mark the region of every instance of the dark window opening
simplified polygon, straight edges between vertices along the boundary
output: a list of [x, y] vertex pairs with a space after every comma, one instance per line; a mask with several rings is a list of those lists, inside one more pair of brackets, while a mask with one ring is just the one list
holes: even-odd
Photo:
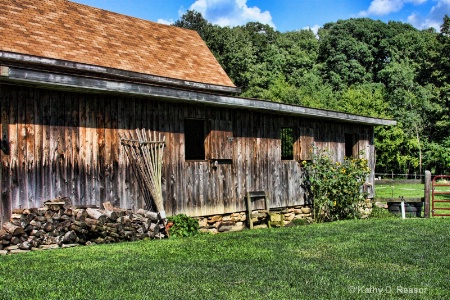
[[356, 134], [345, 134], [345, 157], [357, 157], [357, 150], [358, 152], [357, 146], [358, 138]]
[[281, 159], [284, 160], [293, 160], [294, 158], [294, 129], [290, 127], [284, 127], [280, 129], [281, 149]]
[[205, 160], [205, 120], [193, 119], [186, 119], [184, 122], [185, 147], [185, 160]]

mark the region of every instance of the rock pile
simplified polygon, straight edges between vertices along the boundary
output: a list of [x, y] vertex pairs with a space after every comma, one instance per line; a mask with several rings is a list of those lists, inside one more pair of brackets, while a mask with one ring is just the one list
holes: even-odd
[[[202, 217], [198, 217], [200, 229], [202, 232], [215, 233], [234, 231], [240, 231], [247, 227], [247, 219], [246, 212], [237, 212], [235, 213]], [[311, 219], [311, 208], [307, 206], [298, 206], [296, 207], [286, 208], [283, 214], [284, 220], [284, 224], [288, 225], [296, 219]], [[252, 218], [256, 228], [267, 228], [267, 219], [266, 221], [267, 214], [261, 212], [255, 209], [252, 213]]]

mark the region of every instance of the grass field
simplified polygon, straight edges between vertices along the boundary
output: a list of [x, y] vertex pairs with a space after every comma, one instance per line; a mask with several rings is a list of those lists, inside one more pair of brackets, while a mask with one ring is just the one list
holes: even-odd
[[385, 198], [397, 198], [402, 196], [406, 198], [407, 197], [413, 198], [418, 197], [424, 197], [424, 184], [376, 184], [375, 189], [376, 197]]
[[191, 238], [91, 246], [28, 253], [0, 257], [0, 299], [400, 299], [448, 299], [450, 274], [449, 230], [450, 219], [389, 219], [355, 220], [286, 228], [254, 230], [216, 235], [202, 235]]
[[[403, 196], [405, 198], [415, 198], [424, 197], [424, 184], [375, 184], [375, 192], [376, 198], [399, 198]], [[450, 211], [440, 210], [438, 208], [450, 208], [450, 202], [446, 203], [435, 203], [437, 209], [436, 210], [437, 213], [445, 213], [450, 214]], [[435, 195], [435, 200], [450, 200], [450, 195]], [[439, 186], [435, 187], [436, 191], [445, 191], [450, 192], [450, 186]]]

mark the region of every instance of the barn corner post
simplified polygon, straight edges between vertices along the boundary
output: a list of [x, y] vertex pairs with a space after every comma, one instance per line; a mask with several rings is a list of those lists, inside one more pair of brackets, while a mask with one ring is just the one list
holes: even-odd
[[430, 202], [431, 182], [431, 172], [427, 170], [425, 172], [425, 177], [424, 196], [425, 207], [424, 212], [424, 218], [429, 218], [430, 216]]

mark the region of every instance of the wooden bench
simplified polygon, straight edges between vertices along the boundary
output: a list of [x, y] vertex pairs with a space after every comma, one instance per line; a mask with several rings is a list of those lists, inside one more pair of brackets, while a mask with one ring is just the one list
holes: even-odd
[[256, 200], [264, 199], [264, 203], [265, 207], [264, 210], [257, 210], [261, 213], [265, 214], [267, 224], [269, 228], [273, 225], [284, 227], [284, 214], [287, 212], [283, 210], [270, 210], [269, 200], [267, 194], [267, 192], [263, 191], [249, 191], [246, 196], [247, 212], [247, 218], [250, 229], [253, 229], [252, 210], [252, 202]]

